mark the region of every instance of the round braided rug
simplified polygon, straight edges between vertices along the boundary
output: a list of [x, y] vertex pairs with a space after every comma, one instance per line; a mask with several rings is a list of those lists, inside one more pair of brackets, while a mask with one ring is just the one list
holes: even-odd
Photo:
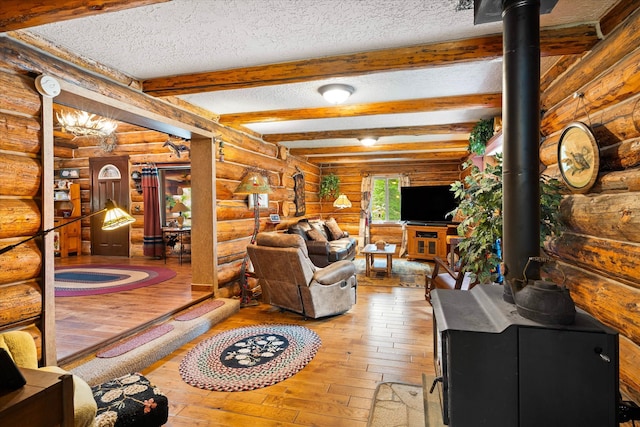
[[313, 358], [321, 345], [321, 340], [315, 332], [303, 326], [275, 324], [260, 325], [238, 328], [223, 332], [201, 342], [184, 357], [180, 364], [179, 371], [182, 378], [186, 383], [199, 388], [216, 391], [246, 391], [269, 386], [289, 378], [306, 366]]

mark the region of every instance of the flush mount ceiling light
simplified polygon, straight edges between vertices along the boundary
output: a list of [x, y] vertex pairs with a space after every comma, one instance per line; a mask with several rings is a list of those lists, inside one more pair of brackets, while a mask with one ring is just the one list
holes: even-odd
[[364, 138], [360, 139], [360, 142], [365, 146], [372, 146], [377, 142], [377, 138], [369, 137]]
[[346, 101], [349, 96], [355, 91], [354, 87], [344, 84], [330, 84], [319, 87], [318, 91], [327, 101], [333, 104], [340, 104]]

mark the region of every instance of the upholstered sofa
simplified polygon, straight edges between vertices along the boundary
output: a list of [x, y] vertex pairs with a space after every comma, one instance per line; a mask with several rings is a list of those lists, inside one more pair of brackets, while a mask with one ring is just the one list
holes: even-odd
[[335, 262], [323, 268], [316, 267], [310, 259], [302, 236], [275, 232], [264, 232], [257, 235], [256, 244], [247, 246], [248, 253], [261, 286], [263, 301], [278, 307], [301, 314], [306, 317], [317, 318], [343, 313], [349, 310], [356, 301], [356, 290], [357, 282], [354, 262], [344, 260]]
[[334, 218], [326, 220], [311, 220], [303, 219], [292, 225], [288, 229], [288, 233], [300, 235], [303, 239], [307, 247], [309, 257], [314, 264], [319, 267], [324, 267], [332, 263], [343, 260], [353, 260], [356, 254], [357, 240], [349, 236], [348, 232], [341, 230]]

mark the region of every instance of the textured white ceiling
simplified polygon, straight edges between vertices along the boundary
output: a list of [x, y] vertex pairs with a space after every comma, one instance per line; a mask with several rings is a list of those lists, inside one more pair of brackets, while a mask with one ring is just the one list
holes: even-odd
[[[501, 22], [473, 26], [473, 10], [456, 11], [459, 0], [174, 0], [169, 2], [35, 27], [30, 30], [62, 47], [139, 79], [234, 68], [444, 41], [501, 32]], [[362, 103], [465, 94], [497, 92], [501, 90], [501, 60], [413, 71], [389, 72], [346, 78], [181, 96], [186, 100], [218, 114], [327, 106], [316, 90], [321, 85], [331, 82], [345, 82], [357, 89], [348, 103]], [[495, 114], [495, 111], [470, 110], [463, 112], [459, 111], [257, 124], [247, 126], [260, 133], [398, 126], [403, 123], [428, 124], [472, 121]], [[598, 20], [617, 0], [559, 0], [552, 14], [541, 16], [542, 26], [551, 26]]]

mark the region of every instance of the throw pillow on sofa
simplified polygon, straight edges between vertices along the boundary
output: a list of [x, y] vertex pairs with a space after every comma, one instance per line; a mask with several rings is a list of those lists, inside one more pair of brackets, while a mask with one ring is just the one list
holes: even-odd
[[328, 219], [325, 223], [331, 235], [331, 240], [336, 240], [341, 238], [344, 237], [344, 233], [340, 228], [335, 219], [333, 217]]
[[325, 242], [329, 241], [328, 240], [325, 235], [321, 233], [321, 232], [314, 228], [310, 229], [307, 233], [308, 238], [314, 241]]

